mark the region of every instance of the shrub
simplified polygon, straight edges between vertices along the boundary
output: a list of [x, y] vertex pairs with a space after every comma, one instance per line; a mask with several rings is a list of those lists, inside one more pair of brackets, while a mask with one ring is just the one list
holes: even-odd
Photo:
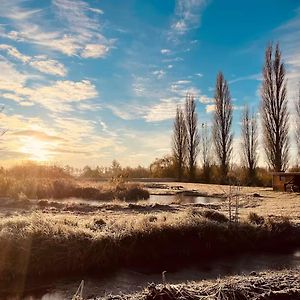
[[121, 191], [117, 194], [117, 198], [123, 200], [128, 201], [132, 201], [145, 200], [149, 199], [150, 195], [150, 193], [146, 190], [138, 186], [134, 186], [132, 187], [128, 187], [128, 188]]

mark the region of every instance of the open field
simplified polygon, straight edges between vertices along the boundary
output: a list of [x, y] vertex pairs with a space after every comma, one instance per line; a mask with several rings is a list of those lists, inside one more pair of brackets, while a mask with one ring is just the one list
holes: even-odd
[[[236, 192], [225, 186], [177, 183], [148, 184], [144, 186], [152, 194], [168, 194], [181, 193], [221, 197], [217, 204], [185, 204], [178, 202], [169, 205], [150, 203], [146, 200], [130, 203], [118, 200], [108, 201], [98, 201], [74, 198], [66, 199], [1, 199], [0, 242], [0, 273], [1, 289], [8, 289], [21, 294], [27, 281], [35, 277], [52, 277], [91, 273], [99, 273], [104, 274], [123, 267], [170, 269], [177, 265], [184, 265], [200, 259], [212, 259], [244, 252], [269, 251], [286, 251], [300, 246], [300, 195], [275, 192], [265, 188], [240, 188], [239, 193], [239, 223], [228, 221], [228, 200], [225, 195], [233, 196]], [[253, 196], [255, 192], [260, 195]]]
[[[224, 185], [203, 184], [197, 183], [167, 182], [160, 183], [166, 187], [159, 188], [151, 188], [149, 193], [176, 193], [179, 191], [194, 191], [204, 195], [221, 197], [225, 196], [226, 197], [230, 195], [237, 194], [239, 198], [239, 213], [242, 218], [245, 218], [251, 211], [263, 216], [268, 216], [272, 215], [277, 216], [285, 216], [290, 218], [294, 222], [300, 222], [300, 193], [273, 192], [272, 188], [258, 187], [239, 187], [238, 191], [237, 188]], [[228, 211], [228, 202], [224, 199], [221, 210], [225, 213]], [[178, 186], [183, 188], [178, 190]], [[257, 193], [256, 197], [253, 195]]]

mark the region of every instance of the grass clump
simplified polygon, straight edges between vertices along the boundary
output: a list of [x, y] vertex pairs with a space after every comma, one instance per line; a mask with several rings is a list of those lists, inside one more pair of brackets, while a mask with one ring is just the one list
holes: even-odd
[[250, 212], [248, 216], [248, 219], [250, 223], [257, 225], [263, 225], [265, 222], [265, 220], [263, 216], [259, 216], [258, 214], [254, 212]]
[[202, 216], [210, 220], [222, 223], [228, 222], [229, 221], [228, 217], [221, 213], [215, 210], [207, 209], [206, 209], [201, 212], [201, 214]]

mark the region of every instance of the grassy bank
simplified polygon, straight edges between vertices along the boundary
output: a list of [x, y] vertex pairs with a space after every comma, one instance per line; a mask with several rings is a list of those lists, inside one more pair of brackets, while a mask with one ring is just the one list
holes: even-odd
[[2, 218], [0, 222], [0, 281], [4, 288], [12, 284], [16, 290], [29, 276], [63, 276], [69, 274], [82, 274], [86, 272], [97, 272], [102, 274], [120, 267], [130, 266], [167, 268], [176, 265], [178, 261], [184, 262], [190, 260], [220, 256], [249, 251], [279, 249], [287, 249], [300, 244], [300, 228], [290, 223], [285, 219], [259, 219], [259, 224], [248, 222], [237, 224], [230, 224], [222, 214], [201, 209], [193, 209], [187, 211], [174, 213], [163, 211], [150, 214], [123, 213], [111, 217], [108, 212], [97, 215], [82, 215], [39, 213], [34, 213], [24, 216]]
[[129, 295], [108, 296], [104, 298], [97, 298], [108, 300], [116, 299], [123, 300], [132, 300], [136, 299], [145, 300], [194, 300], [202, 300], [206, 299], [213, 300], [227, 300], [231, 299], [246, 300], [293, 300], [300, 299], [300, 283], [299, 278], [300, 270], [288, 270], [277, 272], [262, 272], [258, 274], [254, 274], [249, 276], [239, 276], [229, 277], [221, 280], [207, 281], [203, 281], [195, 283], [180, 284], [174, 285], [165, 284], [157, 285], [151, 285], [143, 291], [137, 294]]

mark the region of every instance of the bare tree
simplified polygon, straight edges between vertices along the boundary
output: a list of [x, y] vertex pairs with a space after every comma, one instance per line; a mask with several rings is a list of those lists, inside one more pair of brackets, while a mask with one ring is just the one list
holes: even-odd
[[254, 113], [250, 114], [248, 105], [246, 105], [243, 112], [241, 121], [242, 125], [241, 133], [242, 137], [242, 147], [244, 164], [247, 169], [248, 173], [247, 175], [249, 184], [253, 184], [255, 180], [257, 163], [257, 148], [258, 144], [257, 127], [257, 122]]
[[297, 159], [297, 165], [300, 163], [298, 163], [300, 156], [300, 82], [299, 85], [299, 89], [295, 105], [296, 116], [295, 117], [296, 130], [295, 134], [297, 147], [298, 156]]
[[195, 179], [196, 163], [199, 152], [199, 148], [200, 138], [197, 125], [198, 119], [196, 111], [196, 105], [195, 100], [193, 95], [187, 93], [186, 97], [185, 108], [185, 120], [187, 136], [187, 158], [189, 177], [190, 181], [194, 181]]
[[269, 165], [276, 172], [285, 171], [288, 165], [288, 154], [289, 146], [288, 127], [289, 115], [287, 105], [287, 98], [286, 96], [287, 92], [285, 76], [286, 73], [284, 64], [281, 59], [281, 52], [279, 48], [279, 44], [277, 44], [275, 49], [274, 58], [273, 55], [273, 48], [271, 44], [266, 48], [265, 55], [265, 64], [263, 70], [263, 79], [261, 91], [261, 101], [262, 123], [264, 131], [264, 137], [265, 149]]
[[224, 183], [227, 181], [227, 176], [229, 168], [229, 165], [232, 153], [232, 145], [233, 135], [231, 131], [232, 123], [232, 106], [230, 93], [229, 88], [227, 82], [224, 78], [222, 71], [218, 73], [216, 82], [215, 99], [214, 124], [213, 129], [214, 143], [216, 152], [216, 156], [219, 162], [221, 170], [221, 182]]
[[187, 137], [184, 114], [182, 110], [178, 105], [176, 112], [176, 114], [173, 126], [173, 133], [172, 146], [173, 154], [175, 159], [175, 163], [177, 168], [177, 172], [178, 180], [181, 181], [183, 176], [185, 162], [186, 156], [186, 147]]
[[201, 149], [203, 168], [203, 176], [205, 180], [205, 181], [209, 182], [210, 176], [211, 156], [211, 142], [210, 135], [209, 135], [207, 123], [202, 123], [201, 145], [202, 146]]

